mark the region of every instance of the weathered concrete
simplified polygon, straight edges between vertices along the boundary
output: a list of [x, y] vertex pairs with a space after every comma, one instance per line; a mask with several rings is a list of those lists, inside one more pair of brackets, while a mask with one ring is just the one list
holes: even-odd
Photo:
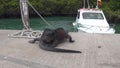
[[75, 43], [71, 43], [67, 42], [64, 43], [59, 45], [59, 48], [78, 50], [82, 51], [82, 53], [81, 54], [65, 53], [57, 53], [53, 52], [45, 51], [39, 48], [38, 43], [32, 44], [28, 43], [28, 39], [29, 40], [31, 39], [19, 38], [9, 38], [8, 35], [9, 34], [16, 32], [17, 31], [11, 30], [0, 30], [0, 68], [120, 68], [120, 43], [119, 45], [120, 39], [120, 35], [118, 34], [96, 34], [78, 33], [70, 33], [73, 38], [75, 41]]

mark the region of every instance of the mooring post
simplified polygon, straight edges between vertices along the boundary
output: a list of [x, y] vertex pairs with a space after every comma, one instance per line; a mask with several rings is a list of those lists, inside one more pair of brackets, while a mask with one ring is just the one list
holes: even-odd
[[29, 22], [29, 18], [28, 5], [28, 0], [20, 0], [20, 4], [21, 16], [23, 24], [25, 30], [29, 30], [30, 28]]
[[28, 5], [28, 0], [20, 0], [20, 4], [21, 16], [24, 28], [23, 30], [12, 34], [7, 35], [10, 37], [17, 38], [37, 38], [41, 36], [41, 31], [34, 31], [30, 28], [29, 19]]

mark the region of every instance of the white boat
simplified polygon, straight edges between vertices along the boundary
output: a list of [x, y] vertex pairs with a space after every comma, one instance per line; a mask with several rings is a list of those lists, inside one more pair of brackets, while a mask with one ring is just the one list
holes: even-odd
[[109, 25], [104, 14], [102, 10], [96, 9], [88, 9], [82, 8], [84, 9], [79, 9], [78, 12], [76, 19], [76, 22], [73, 22], [73, 25], [76, 30], [78, 30], [78, 33], [80, 31], [88, 33], [107, 33], [114, 34], [115, 32], [114, 28]]

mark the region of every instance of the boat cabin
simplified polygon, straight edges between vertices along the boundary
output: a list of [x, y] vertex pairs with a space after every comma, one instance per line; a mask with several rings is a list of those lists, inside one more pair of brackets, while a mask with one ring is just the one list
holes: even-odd
[[89, 33], [115, 33], [115, 30], [109, 26], [109, 25], [102, 10], [96, 9], [79, 9], [77, 15], [76, 20], [77, 21], [73, 23], [73, 26], [79, 31], [81, 31]]

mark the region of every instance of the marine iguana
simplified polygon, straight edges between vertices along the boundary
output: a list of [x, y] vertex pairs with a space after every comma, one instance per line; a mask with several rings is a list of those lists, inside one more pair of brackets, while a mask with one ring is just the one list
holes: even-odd
[[32, 43], [36, 43], [34, 42], [39, 41], [39, 44], [40, 48], [48, 51], [57, 52], [70, 53], [83, 53], [81, 51], [71, 50], [66, 49], [54, 48], [57, 46], [59, 46], [57, 45], [63, 42], [68, 39], [70, 43], [71, 41], [71, 43], [75, 41], [71, 39], [73, 38], [67, 33], [69, 32], [67, 32], [62, 28], [58, 28], [54, 30], [55, 29], [47, 29], [49, 28], [45, 29], [41, 37], [39, 38], [35, 38], [35, 39], [28, 42]]

